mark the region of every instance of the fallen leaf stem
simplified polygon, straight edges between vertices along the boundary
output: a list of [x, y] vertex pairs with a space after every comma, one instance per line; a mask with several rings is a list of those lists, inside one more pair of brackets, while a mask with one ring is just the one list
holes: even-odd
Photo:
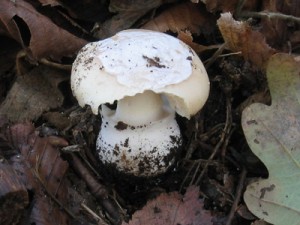
[[226, 225], [230, 225], [232, 221], [237, 208], [238, 204], [240, 201], [240, 200], [244, 186], [245, 180], [247, 173], [247, 171], [245, 167], [243, 167], [243, 168], [240, 175], [239, 181], [236, 192], [235, 198], [231, 208], [231, 210], [228, 216], [228, 218], [226, 224]]

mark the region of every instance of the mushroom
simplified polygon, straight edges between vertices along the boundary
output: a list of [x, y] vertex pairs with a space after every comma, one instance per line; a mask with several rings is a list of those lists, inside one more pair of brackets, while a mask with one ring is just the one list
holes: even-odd
[[[150, 177], [165, 173], [175, 162], [176, 155], [182, 144], [182, 136], [178, 125], [175, 119], [175, 112], [188, 119], [202, 108], [208, 97], [209, 91], [209, 81], [205, 68], [196, 53], [188, 46], [178, 39], [163, 33], [139, 29], [133, 29], [120, 32], [110, 38], [88, 44], [80, 50], [72, 68], [71, 81], [71, 87], [74, 95], [77, 99], [80, 106], [89, 105], [94, 114], [98, 114], [99, 106], [102, 119], [101, 127], [96, 144], [96, 149], [100, 159], [104, 165], [114, 168], [123, 174], [131, 175], [139, 177]], [[116, 109], [112, 109], [105, 103], [112, 104], [117, 101]]]

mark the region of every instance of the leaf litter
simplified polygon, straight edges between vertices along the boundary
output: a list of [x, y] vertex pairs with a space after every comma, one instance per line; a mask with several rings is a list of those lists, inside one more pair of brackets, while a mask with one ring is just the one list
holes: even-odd
[[199, 193], [198, 187], [194, 186], [188, 187], [184, 196], [181, 195], [177, 192], [172, 192], [168, 194], [163, 194], [159, 195], [156, 199], [148, 201], [148, 203], [140, 210], [134, 213], [130, 222], [128, 223], [122, 223], [122, 225], [150, 225], [154, 224], [159, 225], [171, 225], [176, 224], [187, 225], [191, 224], [196, 225], [212, 225], [212, 217], [209, 211], [203, 209], [203, 200], [198, 199]]
[[[158, 224], [172, 219], [183, 224], [188, 221], [194, 224], [205, 222], [209, 224], [262, 224], [261, 220], [256, 220], [246, 206], [241, 196], [245, 188], [244, 181], [245, 177], [267, 177], [267, 169], [252, 153], [244, 138], [240, 120], [242, 111], [254, 102], [268, 103], [270, 98], [264, 70], [275, 52], [299, 53], [299, 9], [297, 1], [263, 1], [242, 1], [238, 0], [224, 1], [211, 0], [186, 2], [168, 1], [100, 1], [95, 0], [73, 1], [10, 1], [6, 0], [0, 3], [0, 38], [11, 40], [14, 50], [8, 52], [5, 47], [0, 49], [1, 56], [7, 55], [7, 61], [0, 65], [1, 97], [0, 112], [16, 124], [9, 123], [10, 127], [20, 127], [25, 131], [13, 130], [11, 136], [18, 140], [19, 145], [4, 146], [17, 142], [3, 138], [0, 134], [0, 153], [8, 164], [3, 163], [7, 174], [15, 173], [19, 175], [16, 181], [24, 198], [20, 198], [20, 209], [12, 208], [13, 216], [6, 217], [17, 223], [22, 220], [24, 224], [31, 221], [41, 224], [47, 224], [56, 220], [63, 224], [70, 223], [75, 224], [120, 224], [122, 219], [124, 224], [150, 224], [153, 218]], [[101, 121], [91, 113], [89, 108], [79, 109], [70, 91], [68, 83], [70, 66], [78, 50], [87, 42], [110, 36], [116, 32], [128, 28], [144, 28], [142, 26], [176, 36], [192, 47], [206, 64], [211, 82], [211, 93], [205, 108], [189, 121], [178, 118], [184, 137], [184, 149], [175, 169], [164, 176], [144, 182], [133, 180], [125, 180], [108, 173], [100, 167], [94, 152], [95, 142]], [[256, 196], [267, 199], [276, 190], [278, 183], [273, 182], [262, 187]], [[61, 169], [59, 164], [41, 160], [48, 154], [57, 156], [57, 160], [67, 162], [71, 166]], [[24, 158], [21, 153], [29, 147], [36, 153], [35, 157]], [[21, 49], [27, 53], [19, 64], [17, 51]], [[264, 218], [269, 211], [263, 210], [263, 216], [248, 206], [259, 218]], [[158, 205], [162, 210], [154, 215], [152, 204]], [[67, 140], [71, 145], [62, 148], [60, 144], [62, 140]], [[139, 215], [147, 220], [142, 223], [136, 220]], [[199, 210], [205, 218], [201, 220], [195, 210]], [[274, 212], [282, 214], [282, 207], [278, 207]], [[58, 191], [69, 194], [53, 196]], [[0, 117], [0, 128], [6, 128]], [[31, 121], [30, 126], [18, 121]], [[55, 179], [51, 188], [48, 180]], [[278, 112], [278, 121], [286, 121], [280, 116]], [[187, 188], [186, 194], [181, 196], [181, 192]], [[275, 95], [270, 86], [273, 101]], [[285, 108], [291, 108], [288, 100]], [[254, 197], [255, 204], [261, 200]], [[61, 188], [58, 182], [65, 183]], [[281, 135], [282, 141], [287, 136]], [[29, 202], [24, 196], [29, 195]], [[0, 224], [4, 223], [1, 215]], [[290, 193], [295, 190], [291, 187]], [[272, 177], [270, 172], [269, 182]]]

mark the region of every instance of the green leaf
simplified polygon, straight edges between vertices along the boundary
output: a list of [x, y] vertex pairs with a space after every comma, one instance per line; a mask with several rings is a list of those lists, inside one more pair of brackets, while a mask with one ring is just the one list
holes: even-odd
[[242, 125], [248, 143], [252, 151], [258, 156], [268, 169], [269, 173], [268, 179], [261, 179], [249, 185], [244, 195], [244, 199], [250, 211], [260, 218], [270, 223], [275, 224], [282, 225], [286, 224], [291, 225], [300, 225], [300, 65], [293, 57], [286, 54], [275, 54], [269, 61], [267, 69], [267, 77], [272, 99], [272, 106], [256, 103], [251, 105], [244, 110], [242, 117]]

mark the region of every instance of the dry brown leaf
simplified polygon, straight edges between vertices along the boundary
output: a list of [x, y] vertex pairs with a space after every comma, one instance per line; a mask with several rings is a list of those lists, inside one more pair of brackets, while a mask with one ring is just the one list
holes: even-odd
[[[154, 0], [150, 1], [146, 0], [140, 1], [142, 0], [111, 0], [109, 8], [111, 12], [119, 13], [110, 19], [105, 21], [103, 24], [97, 24], [98, 28], [94, 29], [94, 37], [102, 39], [108, 37], [109, 37], [122, 30], [130, 28], [135, 22], [149, 11], [154, 8], [158, 7], [166, 1], [167, 2], [168, 0]], [[174, 0], [169, 0], [170, 2]]]
[[[18, 178], [15, 171], [1, 155], [3, 154], [2, 152], [4, 151], [2, 147], [0, 147], [0, 179], [0, 224], [19, 224], [21, 218], [25, 211], [25, 207], [27, 207], [29, 200], [29, 196], [27, 190], [25, 186]], [[0, 138], [0, 146], [2, 144]]]
[[178, 192], [174, 192], [167, 194], [162, 194], [155, 199], [148, 202], [144, 208], [134, 213], [130, 222], [128, 223], [123, 222], [122, 225], [174, 225], [172, 224], [189, 225], [191, 224], [196, 225], [212, 225], [212, 217], [209, 211], [203, 209], [203, 202], [199, 198], [199, 191], [198, 187], [194, 186], [190, 186], [187, 190], [184, 196], [180, 195]]
[[102, 28], [94, 30], [94, 32], [93, 36], [96, 38], [103, 39], [112, 36], [118, 32], [129, 28], [142, 16], [146, 13], [147, 13], [148, 10], [143, 10], [139, 11], [135, 11], [131, 12], [132, 11], [126, 12], [122, 12], [114, 16], [110, 19], [106, 21], [102, 24], [98, 26]]
[[217, 23], [222, 35], [225, 42], [228, 46], [231, 51], [236, 52], [241, 51], [244, 58], [252, 63], [259, 68], [264, 68], [270, 56], [276, 52], [275, 49], [271, 48], [266, 42], [262, 34], [257, 31], [255, 31], [245, 22], [240, 22], [233, 19], [231, 13], [223, 13]]
[[29, 120], [34, 120], [38, 118], [44, 111], [51, 109], [56, 108], [62, 105], [64, 98], [62, 94], [55, 84], [51, 84], [51, 80], [54, 83], [58, 82], [56, 77], [60, 77], [62, 80], [67, 78], [66, 74], [61, 71], [48, 67], [41, 65], [35, 68], [27, 74], [21, 76], [17, 76], [16, 80], [3, 103], [1, 104], [0, 111], [0, 115], [4, 116], [14, 122], [17, 122]]
[[[221, 0], [201, 0], [205, 5], [206, 3], [206, 7], [209, 12], [215, 12], [219, 11], [224, 12], [229, 12], [234, 13], [237, 7], [239, 2], [242, 2], [239, 0], [225, 0], [227, 1]], [[256, 8], [258, 1], [256, 0], [246, 0], [244, 3], [243, 9], [246, 10], [250, 10]]]
[[22, 0], [15, 1], [7, 0], [2, 0], [0, 4], [0, 25], [7, 35], [19, 42], [22, 46], [33, 59], [36, 60], [44, 57], [59, 60], [64, 56], [70, 56], [75, 54], [81, 47], [87, 43], [86, 41], [75, 36], [54, 24], [50, 19], [37, 12], [33, 6]]
[[171, 2], [173, 1], [171, 0], [150, 0], [152, 1], [146, 0], [110, 0], [109, 10], [112, 12], [128, 12], [139, 11], [147, 9], [152, 9], [157, 7], [164, 3]]
[[53, 6], [57, 6], [62, 4], [57, 0], [39, 0], [40, 3], [44, 6], [49, 5], [53, 7]]
[[187, 3], [178, 4], [171, 8], [167, 10], [144, 25], [142, 28], [147, 29], [154, 30], [162, 32], [171, 31], [175, 33], [180, 33], [178, 32], [187, 30], [194, 34], [208, 34], [214, 31], [215, 23], [215, 17], [211, 14], [207, 12], [204, 8], [195, 4], [189, 2], [185, 2]]
[[39, 134], [35, 132], [35, 129], [32, 124], [27, 123], [25, 124], [17, 124], [8, 128], [7, 133], [7, 138], [13, 147], [19, 151], [19, 154], [12, 156], [10, 159], [11, 164], [16, 171], [18, 177], [26, 187], [29, 190], [33, 192], [32, 208], [29, 214], [29, 224], [44, 225], [60, 224], [63, 225], [70, 224], [70, 218], [54, 200], [57, 199], [61, 205], [67, 204], [68, 197], [67, 180], [65, 179], [65, 175], [68, 168], [68, 163], [61, 158], [58, 148], [68, 144], [64, 139], [52, 136], [46, 137], [39, 137]]
[[[278, 16], [277, 18], [275, 17], [271, 18], [265, 17], [261, 19], [261, 25], [260, 31], [265, 37], [268, 43], [272, 46], [279, 49], [283, 48], [286, 52], [290, 51], [288, 44], [288, 40], [292, 35], [293, 32], [299, 30], [300, 28], [299, 24], [294, 23], [283, 19]], [[269, 0], [267, 1], [263, 1], [262, 10], [260, 11], [265, 12], [280, 13], [297, 17], [300, 17], [300, 1], [296, 0], [286, 1], [288, 0], [282, 1], [273, 1]]]
[[193, 38], [191, 33], [188, 31], [180, 31], [177, 36], [178, 40], [179, 39], [188, 45], [198, 54], [202, 53], [204, 51], [211, 49], [216, 49], [220, 47], [219, 45], [213, 45], [207, 46], [201, 45], [197, 43], [193, 42]]

